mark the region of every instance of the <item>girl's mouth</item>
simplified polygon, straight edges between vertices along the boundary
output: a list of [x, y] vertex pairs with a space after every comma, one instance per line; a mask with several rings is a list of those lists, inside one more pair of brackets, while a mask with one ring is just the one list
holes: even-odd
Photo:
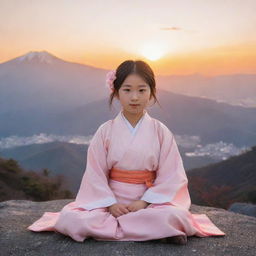
[[135, 107], [139, 106], [139, 104], [130, 104], [130, 106]]

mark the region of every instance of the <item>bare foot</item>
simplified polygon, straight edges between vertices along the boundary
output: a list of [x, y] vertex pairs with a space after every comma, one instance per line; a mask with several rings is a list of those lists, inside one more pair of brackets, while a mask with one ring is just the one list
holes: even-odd
[[181, 245], [185, 245], [187, 242], [187, 236], [182, 235], [178, 235], [178, 236], [167, 237], [162, 239], [161, 240], [167, 243], [172, 243]]

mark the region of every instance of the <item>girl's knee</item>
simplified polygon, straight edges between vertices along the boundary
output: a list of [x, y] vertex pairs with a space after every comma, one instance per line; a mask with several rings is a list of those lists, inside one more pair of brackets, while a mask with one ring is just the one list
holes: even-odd
[[170, 210], [173, 215], [174, 213], [174, 215], [183, 217], [183, 216], [187, 218], [189, 215], [190, 214], [188, 210], [186, 209], [174, 206], [171, 206]]

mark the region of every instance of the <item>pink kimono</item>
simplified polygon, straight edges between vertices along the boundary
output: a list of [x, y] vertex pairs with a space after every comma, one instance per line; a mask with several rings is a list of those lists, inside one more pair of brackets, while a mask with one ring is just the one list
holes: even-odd
[[[79, 242], [83, 242], [87, 237], [92, 237], [96, 240], [113, 241], [139, 241], [152, 240], [179, 235], [196, 236], [201, 237], [226, 235], [220, 229], [213, 224], [206, 214], [192, 214], [189, 210], [191, 203], [188, 187], [188, 181], [183, 164], [173, 133], [160, 121], [151, 117], [146, 110], [134, 129], [121, 111], [113, 120], [108, 120], [98, 128], [90, 143], [87, 154], [87, 164], [78, 193], [74, 201], [64, 206], [60, 212], [45, 212], [42, 217], [27, 228], [33, 231], [54, 231], [66, 235]], [[152, 187], [148, 187], [144, 184], [135, 184], [109, 179], [109, 170], [113, 167], [125, 170], [142, 170], [157, 171], [157, 175]], [[116, 218], [109, 212], [107, 207], [115, 203], [128, 204], [136, 200], [143, 200], [150, 203], [146, 208], [133, 212], [128, 213]]]

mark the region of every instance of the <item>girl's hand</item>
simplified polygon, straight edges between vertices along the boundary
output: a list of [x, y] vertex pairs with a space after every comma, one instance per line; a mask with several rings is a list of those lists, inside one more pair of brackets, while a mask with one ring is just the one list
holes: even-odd
[[150, 203], [147, 202], [143, 200], [137, 200], [128, 205], [128, 207], [127, 207], [129, 211], [134, 212], [138, 210], [146, 208]]
[[109, 212], [115, 217], [118, 217], [124, 214], [129, 213], [128, 206], [124, 204], [123, 204], [118, 203], [114, 204], [108, 207]]

